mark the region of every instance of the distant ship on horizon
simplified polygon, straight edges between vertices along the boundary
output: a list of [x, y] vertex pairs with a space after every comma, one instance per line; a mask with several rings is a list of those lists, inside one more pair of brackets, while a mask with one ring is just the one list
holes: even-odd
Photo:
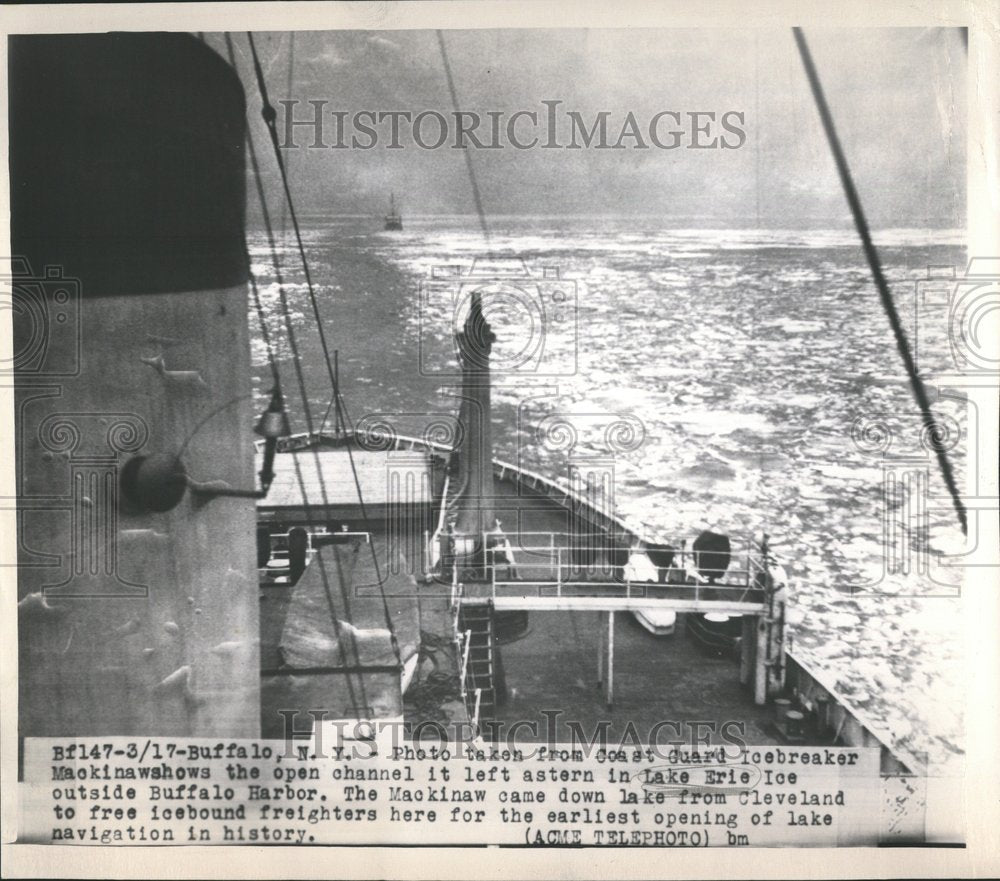
[[397, 212], [393, 192], [390, 195], [390, 203], [389, 212], [385, 215], [384, 230], [389, 231], [399, 231], [403, 229], [403, 224], [401, 215]]

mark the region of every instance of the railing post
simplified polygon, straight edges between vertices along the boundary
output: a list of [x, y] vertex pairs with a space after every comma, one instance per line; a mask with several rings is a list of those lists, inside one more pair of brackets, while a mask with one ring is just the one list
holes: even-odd
[[558, 557], [555, 544], [555, 533], [550, 532], [549, 535], [550, 544], [549, 565], [550, 568], [555, 561], [557, 572], [557, 582], [559, 581], [558, 568]]
[[557, 550], [556, 576], [557, 578], [557, 597], [561, 598], [562, 576], [562, 563], [561, 559], [562, 555], [562, 549], [560, 546]]
[[614, 697], [614, 686], [613, 679], [614, 671], [613, 667], [614, 661], [614, 637], [615, 615], [615, 611], [608, 611], [608, 632], [607, 636], [608, 642], [607, 675], [606, 686], [606, 705], [612, 708]]
[[492, 594], [495, 598], [496, 592], [496, 584], [497, 580], [496, 561], [495, 553], [494, 549], [489, 547], [484, 540], [484, 558], [491, 574], [492, 590]]
[[755, 628], [756, 617], [745, 615], [741, 619], [741, 647], [740, 680], [743, 685], [748, 685], [753, 675], [754, 650], [756, 637]]
[[603, 667], [604, 655], [604, 643], [603, 639], [599, 634], [598, 638], [597, 653], [597, 684], [599, 688], [603, 684], [604, 680], [604, 671]]
[[754, 702], [759, 706], [765, 705], [767, 700], [768, 627], [765, 621], [766, 613], [755, 617], [754, 684]]
[[460, 679], [461, 683], [461, 693], [463, 701], [467, 695], [466, 685], [468, 670], [468, 665], [471, 643], [471, 631], [467, 629], [464, 633], [464, 646], [462, 660], [462, 666]]

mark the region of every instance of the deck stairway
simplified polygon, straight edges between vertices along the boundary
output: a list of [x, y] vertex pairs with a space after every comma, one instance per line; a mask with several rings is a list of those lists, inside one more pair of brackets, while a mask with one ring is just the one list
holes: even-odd
[[[478, 722], [495, 719], [497, 703], [497, 666], [494, 610], [492, 604], [475, 605], [463, 604], [459, 610], [459, 631], [463, 636], [464, 689], [470, 717]], [[472, 702], [478, 702], [478, 709], [474, 706]]]

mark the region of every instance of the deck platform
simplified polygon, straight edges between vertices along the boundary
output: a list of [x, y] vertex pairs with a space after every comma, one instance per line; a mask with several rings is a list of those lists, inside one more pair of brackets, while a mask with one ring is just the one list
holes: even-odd
[[567, 612], [542, 612], [532, 615], [529, 633], [522, 639], [500, 647], [509, 693], [506, 703], [498, 709], [502, 735], [517, 721], [517, 742], [545, 742], [552, 731], [560, 744], [572, 743], [576, 724], [589, 741], [604, 725], [609, 748], [615, 748], [633, 729], [644, 744], [653, 740], [662, 749], [674, 743], [689, 747], [701, 738], [716, 744], [732, 742], [735, 737], [755, 746], [782, 743], [773, 724], [774, 708], [755, 705], [752, 694], [740, 683], [739, 664], [732, 658], [708, 656], [686, 634], [683, 620], [679, 617], [676, 632], [668, 637], [653, 636], [629, 616], [615, 616], [615, 691], [613, 711], [607, 708], [604, 689], [599, 686], [595, 658], [604, 634], [606, 616], [575, 610]]
[[659, 608], [678, 612], [719, 613], [733, 615], [761, 615], [765, 608], [764, 591], [740, 586], [724, 586], [628, 584], [608, 580], [573, 583], [464, 581], [462, 592], [463, 602], [474, 605], [492, 602], [497, 611], [521, 610], [534, 611], [558, 610], [601, 611], [634, 611], [638, 609]]

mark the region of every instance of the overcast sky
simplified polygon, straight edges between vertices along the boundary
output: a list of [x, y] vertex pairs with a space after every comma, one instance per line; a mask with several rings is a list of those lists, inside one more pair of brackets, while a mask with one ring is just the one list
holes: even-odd
[[[566, 110], [576, 110], [589, 124], [599, 111], [608, 111], [609, 140], [615, 140], [630, 111], [646, 137], [650, 120], [661, 111], [679, 112], [688, 131], [690, 111], [743, 112], [746, 140], [739, 149], [689, 149], [690, 130], [678, 149], [519, 149], [469, 150], [487, 215], [629, 214], [662, 216], [668, 226], [774, 227], [843, 226], [851, 221], [790, 31], [656, 30], [509, 30], [444, 32], [460, 109], [482, 115], [481, 139], [489, 139], [488, 112], [526, 110], [541, 114], [536, 132], [522, 118], [521, 139], [545, 135], [543, 100], [560, 100], [561, 139], [568, 142]], [[965, 224], [965, 52], [957, 29], [807, 30], [807, 35], [862, 201], [874, 227], [959, 227]], [[349, 117], [362, 110], [453, 113], [453, 107], [435, 31], [330, 31], [282, 34], [256, 36], [272, 100], [295, 98], [299, 119], [312, 115], [308, 100], [326, 100], [325, 141], [335, 141], [333, 111], [347, 111], [347, 142], [355, 132]], [[295, 130], [301, 148], [285, 151], [297, 205], [307, 212], [378, 214], [393, 190], [406, 214], [469, 214], [475, 210], [464, 151], [447, 147], [427, 151], [414, 145], [404, 122], [401, 149], [386, 149], [390, 130], [385, 122], [375, 149], [306, 149], [310, 132]], [[273, 187], [274, 164], [259, 118], [259, 98], [248, 64], [245, 36], [234, 37], [257, 145]], [[431, 119], [423, 132], [433, 141], [438, 129]], [[708, 136], [734, 138], [715, 124]], [[220, 37], [209, 34], [209, 43], [225, 53]]]

